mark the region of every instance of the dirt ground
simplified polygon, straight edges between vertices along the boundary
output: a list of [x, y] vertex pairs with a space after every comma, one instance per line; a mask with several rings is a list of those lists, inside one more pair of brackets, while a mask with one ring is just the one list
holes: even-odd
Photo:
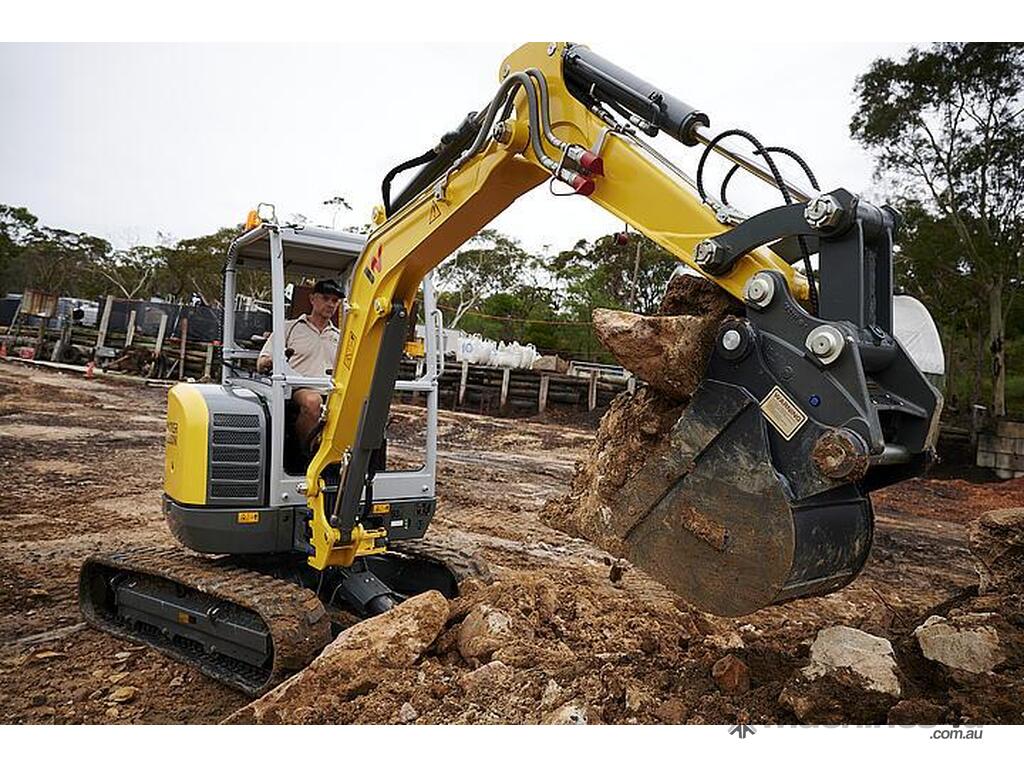
[[[795, 722], [777, 700], [787, 678], [804, 663], [818, 629], [841, 623], [887, 637], [913, 628], [932, 607], [978, 582], [966, 545], [965, 525], [986, 509], [1024, 506], [1024, 480], [980, 484], [958, 479], [916, 479], [874, 495], [877, 523], [874, 548], [866, 571], [850, 587], [830, 596], [767, 608], [743, 619], [725, 620], [697, 614], [635, 568], [613, 583], [606, 553], [543, 525], [538, 514], [546, 501], [567, 491], [576, 464], [594, 437], [590, 426], [442, 413], [440, 430], [439, 509], [430, 533], [478, 553], [489, 565], [497, 581], [452, 604], [452, 616], [461, 618], [481, 597], [530, 626], [528, 640], [501, 650], [502, 669], [484, 681], [455, 649], [454, 629], [444, 633], [412, 670], [387, 670], [375, 687], [348, 702], [332, 716], [335, 722], [540, 722], [574, 701], [592, 722]], [[86, 554], [140, 544], [173, 544], [160, 512], [165, 390], [107, 378], [91, 380], [3, 361], [0, 370], [0, 723], [216, 723], [247, 703], [248, 698], [146, 648], [134, 646], [84, 627], [76, 609], [76, 573]], [[710, 668], [728, 651], [741, 656], [750, 669], [750, 690], [730, 697], [716, 687]], [[404, 404], [395, 408], [391, 450], [398, 460], [411, 461], [420, 409]]]

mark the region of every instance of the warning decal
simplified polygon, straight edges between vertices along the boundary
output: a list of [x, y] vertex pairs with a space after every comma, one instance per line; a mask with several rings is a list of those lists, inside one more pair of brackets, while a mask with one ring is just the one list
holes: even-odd
[[357, 339], [355, 333], [351, 331], [349, 331], [342, 359], [343, 364], [346, 368], [351, 369], [353, 361], [355, 348]]
[[775, 386], [759, 405], [765, 417], [782, 436], [787, 441], [791, 439], [807, 420], [807, 416], [800, 408], [779, 386]]

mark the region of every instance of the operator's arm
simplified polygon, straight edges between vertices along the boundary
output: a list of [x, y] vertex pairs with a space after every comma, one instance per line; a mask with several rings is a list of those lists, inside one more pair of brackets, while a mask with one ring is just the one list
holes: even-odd
[[272, 351], [272, 338], [273, 334], [268, 335], [257, 359], [256, 368], [257, 372], [261, 374], [269, 374], [273, 368]]
[[[273, 368], [272, 347], [272, 340], [273, 334], [271, 333], [266, 339], [258, 357], [256, 365], [257, 372], [265, 375], [271, 373]], [[286, 325], [286, 330], [285, 343], [287, 344], [290, 337], [290, 330], [293, 326], [295, 321], [289, 321]], [[290, 360], [295, 351], [290, 347], [286, 347], [284, 352], [286, 360]]]

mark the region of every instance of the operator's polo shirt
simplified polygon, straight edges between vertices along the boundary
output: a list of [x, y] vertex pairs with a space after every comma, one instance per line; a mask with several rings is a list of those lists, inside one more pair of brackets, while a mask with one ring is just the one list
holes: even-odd
[[[320, 377], [328, 375], [328, 371], [333, 369], [340, 339], [340, 331], [333, 323], [329, 323], [323, 331], [319, 331], [309, 321], [305, 313], [295, 319], [285, 323], [285, 349], [291, 348], [295, 352], [287, 363], [300, 375], [312, 377]], [[266, 341], [259, 356], [272, 356], [272, 334]]]

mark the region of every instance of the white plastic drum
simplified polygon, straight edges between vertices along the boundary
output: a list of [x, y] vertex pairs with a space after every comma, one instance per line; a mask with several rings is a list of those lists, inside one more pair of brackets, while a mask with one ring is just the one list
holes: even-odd
[[894, 335], [920, 369], [930, 378], [944, 376], [945, 372], [944, 352], [939, 334], [934, 321], [924, 304], [914, 297], [906, 295], [893, 296]]

